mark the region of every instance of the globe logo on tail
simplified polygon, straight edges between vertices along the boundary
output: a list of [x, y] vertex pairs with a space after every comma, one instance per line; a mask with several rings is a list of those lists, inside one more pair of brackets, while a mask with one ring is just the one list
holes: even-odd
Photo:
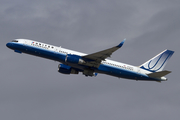
[[165, 66], [167, 63], [167, 62], [170, 58], [174, 52], [175, 51], [166, 50], [162, 52], [151, 59], [140, 66], [140, 68], [147, 70], [151, 72], [153, 72], [162, 71]]

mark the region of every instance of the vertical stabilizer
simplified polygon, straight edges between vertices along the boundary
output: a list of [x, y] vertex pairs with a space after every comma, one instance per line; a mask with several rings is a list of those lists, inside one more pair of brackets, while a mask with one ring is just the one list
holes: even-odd
[[147, 70], [151, 72], [157, 72], [162, 71], [165, 66], [166, 65], [168, 61], [171, 57], [173, 55], [174, 51], [168, 50], [164, 50], [164, 51], [160, 53], [151, 59], [146, 62], [140, 66], [139, 67], [143, 69]]

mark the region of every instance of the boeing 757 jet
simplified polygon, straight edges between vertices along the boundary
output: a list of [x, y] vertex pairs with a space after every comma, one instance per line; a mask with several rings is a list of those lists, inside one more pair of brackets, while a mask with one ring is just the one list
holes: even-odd
[[168, 61], [171, 57], [173, 55], [174, 51], [168, 50], [167, 49], [163, 51], [151, 59], [139, 66], [134, 66], [123, 63], [118, 62], [111, 60], [106, 59], [111, 56], [113, 52], [114, 52], [123, 46], [125, 39], [118, 45], [111, 48], [90, 54], [86, 54], [79, 52], [63, 48], [32, 40], [22, 39], [16, 39], [11, 42], [7, 43], [6, 46], [11, 49], [18, 53], [24, 53], [37, 56], [56, 61], [61, 62], [58, 66], [58, 72], [60, 73], [69, 75], [70, 74], [77, 74], [81, 71], [83, 75], [88, 76], [97, 76], [98, 73], [103, 74], [110, 75], [115, 77], [122, 78], [137, 80], [155, 81], [159, 82], [168, 80], [164, 76], [170, 73], [172, 71], [163, 70], [163, 69]]

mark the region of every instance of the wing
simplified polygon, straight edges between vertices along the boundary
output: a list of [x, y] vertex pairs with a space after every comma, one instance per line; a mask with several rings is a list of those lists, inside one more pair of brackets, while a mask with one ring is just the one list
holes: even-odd
[[88, 67], [89, 66], [98, 67], [100, 65], [101, 61], [106, 59], [106, 58], [111, 56], [113, 52], [114, 52], [123, 46], [124, 43], [126, 39], [124, 39], [120, 44], [116, 46], [102, 51], [87, 55], [83, 56], [82, 57], [82, 58], [90, 60], [90, 62], [85, 63], [88, 64], [89, 63]]

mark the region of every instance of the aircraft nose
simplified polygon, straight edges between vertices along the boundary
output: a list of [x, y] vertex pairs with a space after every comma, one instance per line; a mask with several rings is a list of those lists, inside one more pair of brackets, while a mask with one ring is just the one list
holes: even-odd
[[7, 43], [6, 45], [9, 49], [12, 45], [12, 43]]

